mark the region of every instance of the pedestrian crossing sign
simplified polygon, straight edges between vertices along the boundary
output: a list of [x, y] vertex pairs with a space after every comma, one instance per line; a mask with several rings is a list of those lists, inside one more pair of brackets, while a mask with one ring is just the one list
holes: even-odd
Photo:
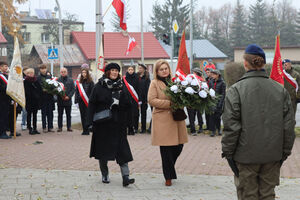
[[48, 59], [58, 59], [58, 49], [56, 48], [50, 49], [52, 48], [48, 49]]

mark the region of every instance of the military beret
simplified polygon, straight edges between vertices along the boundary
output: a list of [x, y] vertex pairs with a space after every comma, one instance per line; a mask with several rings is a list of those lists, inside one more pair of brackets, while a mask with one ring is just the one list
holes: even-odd
[[282, 64], [289, 63], [291, 63], [291, 60], [287, 59], [284, 59], [282, 62]]
[[116, 63], [109, 63], [109, 64], [105, 66], [105, 72], [106, 72], [112, 69], [117, 69], [120, 73], [120, 66]]
[[250, 44], [250, 46], [249, 44], [245, 50], [245, 54], [257, 55], [258, 56], [262, 57], [264, 60], [265, 65], [266, 63], [266, 59], [265, 54], [262, 48], [259, 46], [255, 44]]

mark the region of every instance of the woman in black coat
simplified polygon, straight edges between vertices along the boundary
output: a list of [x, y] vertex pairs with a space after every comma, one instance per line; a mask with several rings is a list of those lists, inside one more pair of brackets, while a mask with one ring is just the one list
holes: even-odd
[[[37, 78], [34, 74], [34, 70], [33, 68], [29, 68], [26, 72], [26, 76], [24, 82], [25, 95], [26, 101], [27, 121], [27, 127], [29, 130], [29, 134], [33, 135], [36, 134], [40, 134], [37, 130], [37, 113], [41, 106], [41, 102], [40, 101], [42, 94], [42, 89], [40, 84], [37, 79]], [[32, 127], [31, 124], [31, 115], [32, 117]]]
[[219, 137], [221, 134], [222, 136], [221, 129], [221, 117], [223, 110], [224, 102], [226, 91], [226, 84], [223, 79], [219, 70], [212, 70], [211, 73], [212, 79], [210, 83], [210, 87], [215, 90], [216, 95], [220, 96], [219, 97], [216, 107], [215, 106], [213, 114], [210, 115], [209, 124], [209, 129], [211, 132], [210, 136], [213, 137], [215, 136], [217, 129]]
[[[138, 132], [139, 114], [139, 106], [137, 102], [132, 98], [131, 99], [131, 112], [128, 112], [127, 119], [128, 119], [127, 123], [128, 135], [133, 135]], [[129, 84], [133, 87], [137, 94], [138, 94], [139, 84], [138, 76], [137, 75], [134, 71], [134, 66], [130, 66], [127, 71], [126, 74], [126, 79]]]
[[82, 135], [89, 135], [89, 131], [87, 121], [87, 113], [88, 103], [88, 99], [91, 93], [94, 86], [94, 82], [93, 82], [88, 70], [89, 69], [83, 68], [81, 71], [80, 79], [76, 83], [75, 100], [75, 104], [77, 104], [78, 102], [81, 117], [81, 121], [83, 130]]
[[[119, 65], [115, 63], [110, 63], [105, 68], [105, 73], [95, 86], [90, 96], [88, 111], [88, 124], [92, 124], [92, 128], [93, 132], [91, 146], [90, 157], [93, 157], [99, 160], [100, 168], [102, 175], [102, 183], [110, 183], [107, 162], [114, 159], [120, 165], [123, 182], [123, 186], [127, 186], [130, 184], [134, 183], [134, 179], [129, 179], [129, 171], [128, 162], [132, 161], [133, 159], [127, 138], [126, 131], [126, 120], [127, 112], [130, 112], [130, 95], [119, 73], [120, 69]], [[111, 109], [112, 117], [100, 123], [93, 122], [94, 114], [107, 109]]]

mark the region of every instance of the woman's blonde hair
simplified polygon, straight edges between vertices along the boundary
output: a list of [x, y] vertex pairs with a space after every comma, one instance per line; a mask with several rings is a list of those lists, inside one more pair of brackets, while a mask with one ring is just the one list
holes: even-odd
[[172, 77], [172, 74], [171, 69], [169, 64], [166, 60], [162, 59], [160, 59], [156, 61], [154, 65], [153, 74], [153, 78], [156, 79], [157, 79], [158, 74], [157, 76], [157, 74], [160, 67], [164, 64], [166, 64], [168, 67], [170, 73], [170, 77]]

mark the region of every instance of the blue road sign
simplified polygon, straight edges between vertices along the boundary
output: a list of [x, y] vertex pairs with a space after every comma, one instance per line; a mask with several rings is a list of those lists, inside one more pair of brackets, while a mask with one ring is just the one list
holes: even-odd
[[52, 48], [48, 49], [48, 59], [58, 59], [58, 49], [56, 48], [50, 49]]

